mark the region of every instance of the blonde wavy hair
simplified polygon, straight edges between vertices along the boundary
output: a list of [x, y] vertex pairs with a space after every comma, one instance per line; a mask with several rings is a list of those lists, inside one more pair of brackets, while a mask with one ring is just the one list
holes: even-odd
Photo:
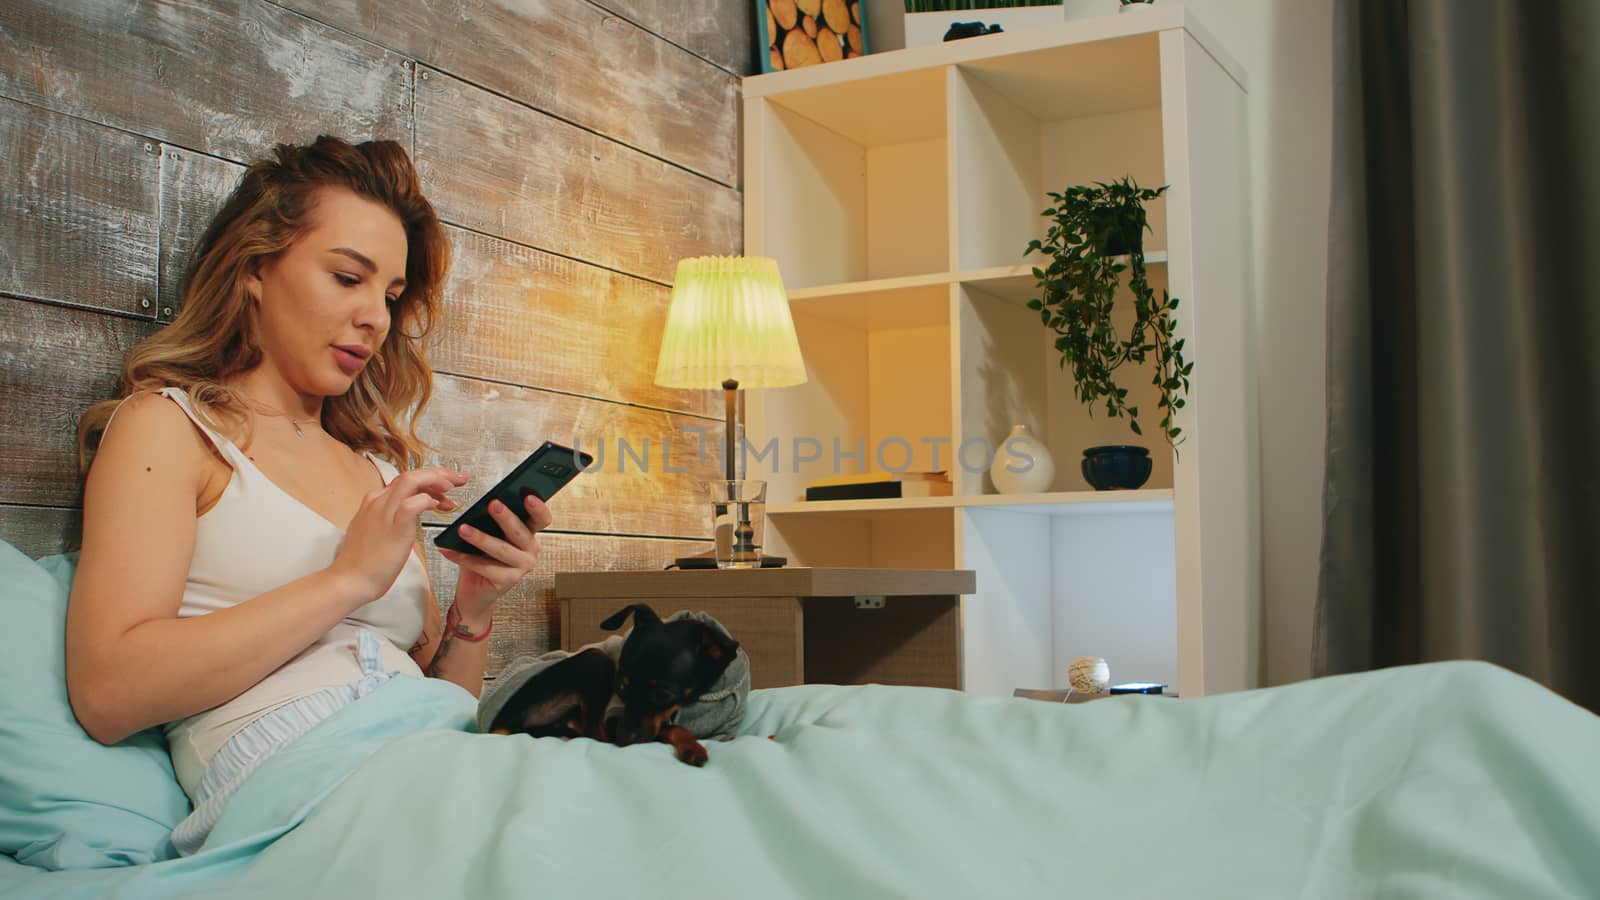
[[255, 305], [246, 291], [244, 276], [257, 265], [284, 251], [308, 229], [318, 189], [341, 186], [390, 208], [402, 222], [408, 241], [405, 289], [391, 309], [391, 329], [347, 393], [325, 399], [321, 422], [328, 433], [356, 450], [369, 450], [404, 468], [418, 466], [429, 447], [416, 435], [415, 424], [432, 395], [432, 371], [426, 358], [425, 339], [437, 321], [450, 260], [448, 241], [405, 150], [393, 140], [354, 143], [323, 135], [307, 146], [278, 145], [269, 157], [253, 163], [207, 229], [186, 272], [181, 311], [172, 323], [134, 348], [125, 360], [118, 397], [89, 406], [79, 422], [78, 441], [80, 466], [87, 472], [90, 456], [119, 402], [134, 393], [168, 387], [183, 388], [212, 425], [249, 444], [255, 417], [242, 395], [228, 385], [231, 379], [256, 367], [263, 358], [256, 339]]

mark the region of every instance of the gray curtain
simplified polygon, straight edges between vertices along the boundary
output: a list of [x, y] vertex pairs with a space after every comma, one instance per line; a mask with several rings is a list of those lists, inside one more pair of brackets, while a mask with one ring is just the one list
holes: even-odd
[[1328, 433], [1322, 553], [1313, 666], [1317, 675], [1455, 658], [1484, 659], [1523, 673], [1600, 712], [1600, 328], [1600, 1], [1340, 0], [1335, 15], [1335, 136], [1329, 279]]

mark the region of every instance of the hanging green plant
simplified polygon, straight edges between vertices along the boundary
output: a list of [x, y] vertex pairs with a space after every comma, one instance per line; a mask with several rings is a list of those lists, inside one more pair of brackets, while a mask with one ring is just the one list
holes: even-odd
[[[1031, 240], [1024, 255], [1039, 253], [1048, 258], [1048, 265], [1031, 269], [1040, 295], [1026, 305], [1039, 312], [1044, 325], [1056, 332], [1055, 349], [1061, 353], [1061, 366], [1070, 365], [1077, 397], [1092, 410], [1102, 400], [1109, 416], [1126, 418], [1134, 434], [1142, 434], [1138, 408], [1127, 403], [1128, 389], [1118, 386], [1113, 373], [1126, 362], [1142, 365], [1153, 356], [1163, 435], [1175, 449], [1181, 441], [1181, 429], [1173, 424], [1173, 412], [1184, 407], [1193, 365], [1182, 358], [1184, 340], [1175, 338], [1177, 299], [1162, 289], [1159, 301], [1148, 280], [1142, 244], [1143, 233], [1149, 229], [1144, 205], [1162, 195], [1168, 187], [1142, 188], [1129, 176], [1113, 182], [1069, 187], [1063, 193], [1048, 193], [1053, 205], [1041, 214], [1052, 221], [1044, 240]], [[1126, 337], [1119, 337], [1111, 316], [1125, 272], [1134, 305], [1134, 322]]]

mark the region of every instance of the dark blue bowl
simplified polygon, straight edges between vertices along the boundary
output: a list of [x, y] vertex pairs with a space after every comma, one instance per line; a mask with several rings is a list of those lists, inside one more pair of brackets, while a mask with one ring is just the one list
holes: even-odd
[[1097, 490], [1137, 489], [1144, 485], [1152, 472], [1153, 464], [1146, 447], [1128, 445], [1107, 445], [1086, 448], [1081, 466], [1084, 479]]

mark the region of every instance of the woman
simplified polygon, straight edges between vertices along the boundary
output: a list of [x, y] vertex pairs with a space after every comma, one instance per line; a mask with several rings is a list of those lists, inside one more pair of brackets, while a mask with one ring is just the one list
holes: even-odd
[[308, 147], [283, 146], [251, 167], [207, 231], [191, 267], [182, 310], [175, 322], [133, 350], [125, 364], [121, 398], [91, 407], [80, 426], [80, 451], [100, 438], [85, 484], [82, 551], [66, 619], [68, 697], [84, 730], [105, 744], [162, 723], [179, 780], [196, 808], [173, 834], [180, 853], [197, 850], [233, 789], [269, 754], [395, 674], [444, 678], [479, 693], [495, 601], [533, 566], [550, 513], [535, 497], [520, 512], [496, 503], [491, 511], [507, 539], [464, 532], [483, 556], [441, 552], [461, 569], [453, 605], [442, 623], [417, 546], [422, 513], [457, 507], [445, 494], [468, 480], [460, 471], [419, 465], [424, 447], [413, 427], [432, 390], [423, 341], [436, 316], [448, 264], [448, 244], [404, 151], [394, 142], [349, 143], [324, 136]]

